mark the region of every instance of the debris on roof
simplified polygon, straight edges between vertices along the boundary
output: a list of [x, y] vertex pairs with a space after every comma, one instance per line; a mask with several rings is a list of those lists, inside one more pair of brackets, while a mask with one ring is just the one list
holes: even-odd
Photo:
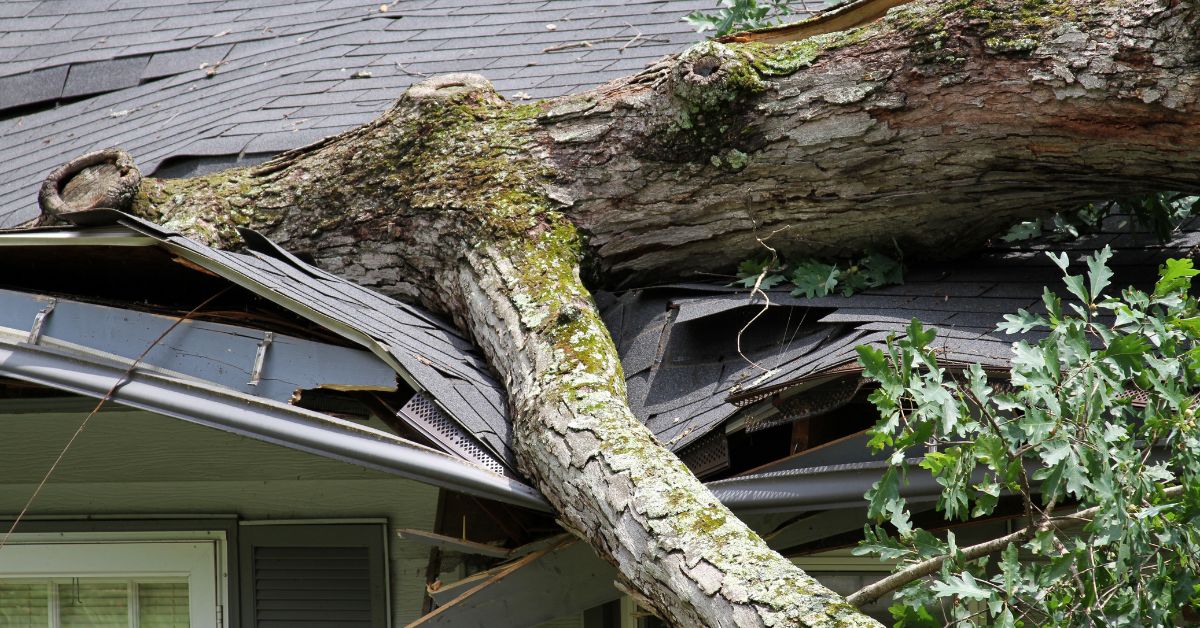
[[[402, 379], [415, 394], [391, 408], [397, 419], [442, 448], [495, 472], [515, 476], [516, 463], [512, 450], [505, 394], [471, 344], [448, 325], [422, 310], [373, 292], [308, 265], [253, 232], [244, 232], [249, 252], [238, 253], [216, 250], [136, 218], [109, 209], [71, 215], [93, 226], [41, 229], [0, 234], [0, 258], [11, 253], [28, 258], [30, 246], [46, 257], [59, 256], [56, 245], [69, 241], [82, 252], [93, 254], [109, 245], [128, 251], [146, 247], [163, 249], [172, 256], [159, 257], [155, 263], [175, 269], [198, 268], [212, 276], [207, 288], [231, 283], [372, 353]], [[74, 290], [93, 296], [122, 275], [102, 263], [113, 258], [98, 255], [87, 260], [76, 273]], [[287, 400], [321, 384], [379, 384], [376, 379], [351, 382], [303, 380], [253, 385], [256, 392], [272, 389], [274, 399]], [[244, 362], [253, 364], [268, 335], [243, 342]], [[58, 280], [57, 273], [46, 273], [46, 277], [26, 277], [26, 284], [51, 284], [59, 290], [72, 289]], [[289, 341], [268, 331], [276, 348], [265, 352], [272, 355]], [[233, 389], [242, 390], [251, 384], [229, 384]], [[179, 286], [162, 286], [167, 293]], [[253, 381], [254, 372], [243, 374]], [[170, 257], [186, 262], [186, 268]]]
[[[872, 289], [851, 296], [795, 297], [784, 291], [767, 291], [769, 303], [741, 288], [703, 284], [660, 286], [600, 297], [602, 312], [622, 355], [632, 410], [702, 478], [744, 472], [855, 434], [869, 426], [875, 411], [864, 401], [868, 390], [860, 379], [855, 347], [862, 344], [885, 345], [889, 336], [901, 334], [913, 318], [938, 328], [937, 346], [942, 364], [950, 366], [976, 363], [995, 373], [1006, 372], [1015, 340], [1037, 340], [1039, 334], [1007, 335], [994, 329], [1004, 316], [1021, 308], [1040, 312], [1043, 286], [1062, 293], [1061, 273], [1044, 252], [1066, 248], [1076, 260], [1107, 244], [1113, 248], [1114, 285], [1150, 285], [1163, 258], [1193, 256], [1200, 245], [1200, 218], [1183, 223], [1169, 242], [1159, 243], [1152, 235], [1132, 230], [1129, 216], [1110, 216], [1097, 232], [1072, 242], [996, 243], [977, 257], [954, 264], [910, 269], [903, 284]], [[854, 450], [839, 449], [842, 463], [872, 459], [861, 441]]]

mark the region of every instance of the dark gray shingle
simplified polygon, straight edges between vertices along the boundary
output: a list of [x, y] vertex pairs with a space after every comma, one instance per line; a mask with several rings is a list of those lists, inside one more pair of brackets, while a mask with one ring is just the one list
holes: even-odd
[[149, 62], [148, 58], [139, 56], [84, 64], [71, 65], [62, 96], [67, 98], [103, 92], [107, 92], [139, 85], [144, 70]]

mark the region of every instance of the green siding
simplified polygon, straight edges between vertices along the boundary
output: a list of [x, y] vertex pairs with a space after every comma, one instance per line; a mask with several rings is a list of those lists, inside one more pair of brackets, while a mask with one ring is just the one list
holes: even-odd
[[[94, 416], [30, 509], [28, 516], [112, 515], [116, 516], [237, 514], [244, 520], [383, 518], [389, 519], [389, 572], [393, 625], [401, 627], [419, 616], [429, 547], [398, 539], [390, 530], [396, 528], [430, 529], [434, 520], [438, 489], [428, 485], [158, 415], [124, 409], [112, 409]], [[36, 484], [88, 411], [76, 401], [70, 413], [46, 413], [45, 402], [0, 401], [0, 517], [17, 513], [33, 491]]]

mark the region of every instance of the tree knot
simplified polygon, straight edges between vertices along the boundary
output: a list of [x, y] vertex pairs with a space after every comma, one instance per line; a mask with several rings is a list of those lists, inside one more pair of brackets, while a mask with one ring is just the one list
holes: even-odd
[[410, 86], [402, 98], [401, 102], [446, 104], [462, 102], [466, 100], [503, 102], [503, 98], [498, 95], [490, 81], [478, 74], [470, 73], [452, 73], [432, 77]]
[[748, 59], [731, 48], [716, 42], [704, 42], [686, 51], [672, 72], [671, 85], [673, 94], [699, 111], [712, 112], [733, 107], [746, 97], [764, 91], [766, 85]]

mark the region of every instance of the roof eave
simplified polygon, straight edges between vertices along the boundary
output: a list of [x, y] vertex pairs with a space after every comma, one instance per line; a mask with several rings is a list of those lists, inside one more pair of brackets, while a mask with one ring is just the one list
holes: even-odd
[[187, 381], [135, 368], [127, 379], [124, 367], [87, 360], [51, 348], [0, 338], [0, 375], [95, 398], [103, 398], [117, 381], [124, 381], [112, 395], [113, 402], [219, 429], [223, 431], [338, 460], [452, 490], [541, 511], [551, 510], [544, 498], [530, 486], [448, 455], [383, 432], [296, 407], [193, 381]]

